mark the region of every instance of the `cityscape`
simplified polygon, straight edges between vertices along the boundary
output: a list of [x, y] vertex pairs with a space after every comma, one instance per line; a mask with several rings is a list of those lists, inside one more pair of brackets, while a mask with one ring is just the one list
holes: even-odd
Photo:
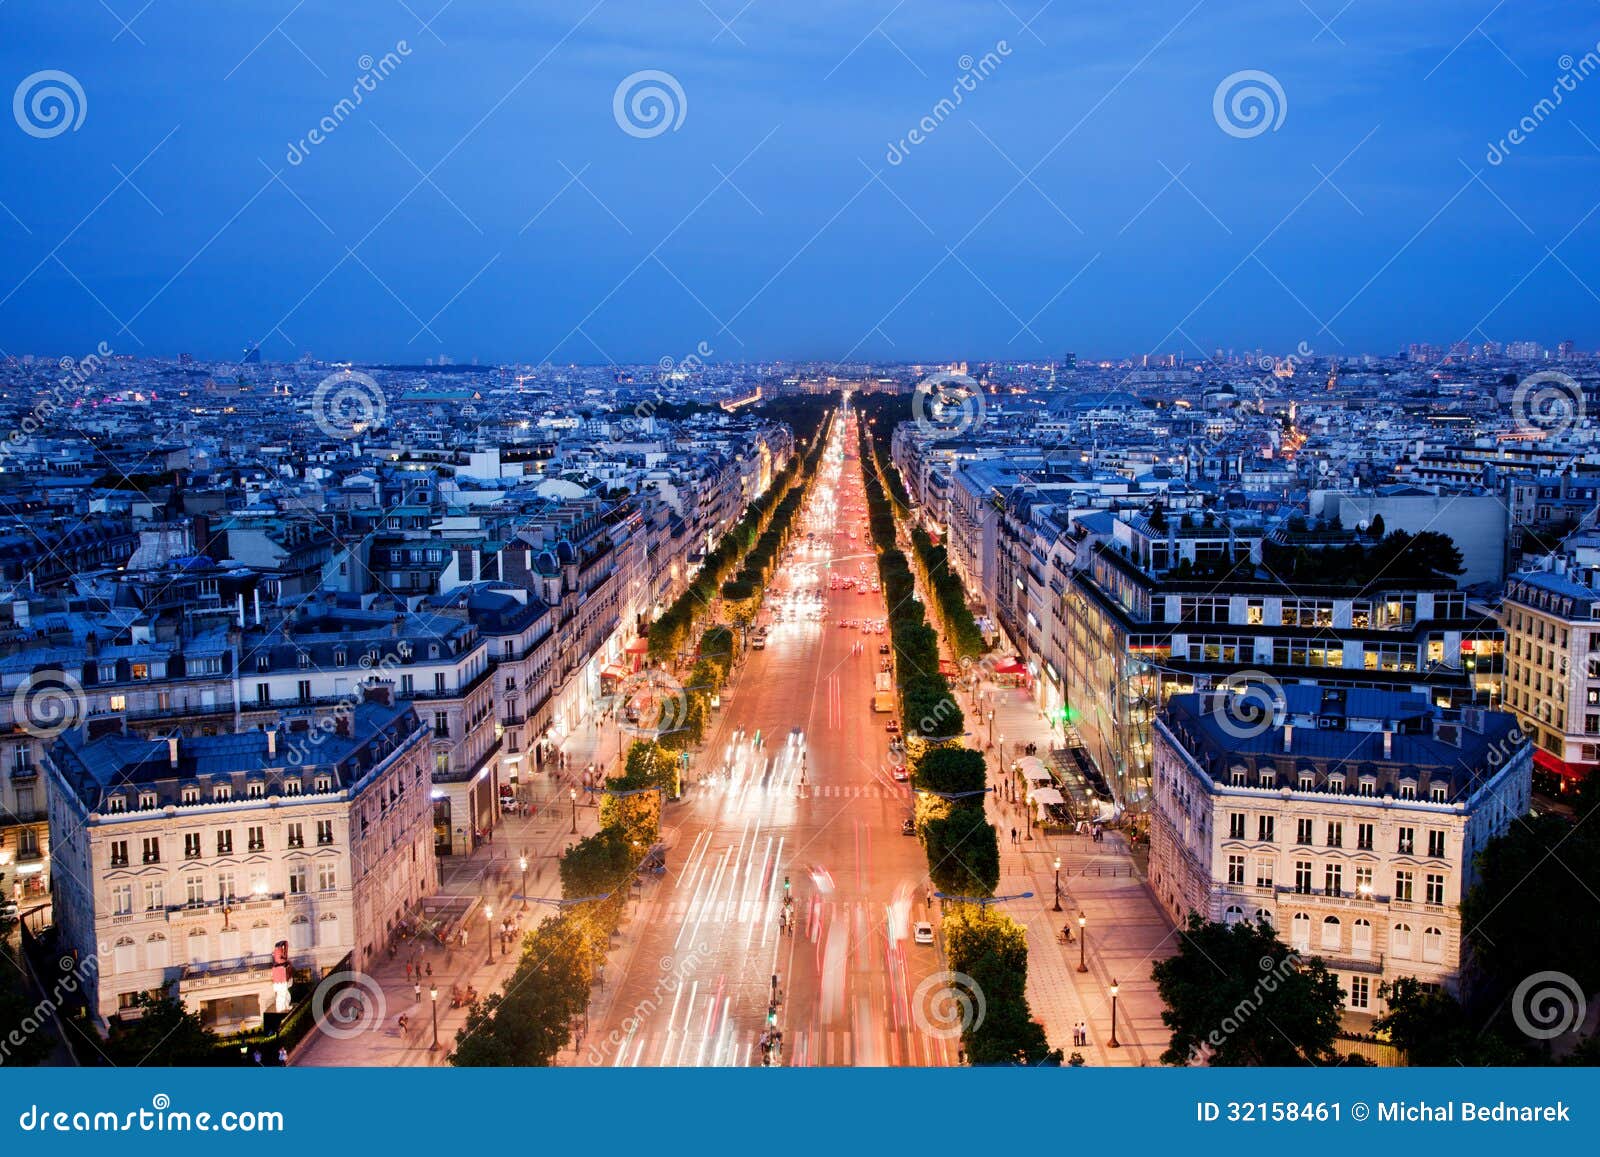
[[1458, 3], [1263, 14], [1241, 3], [1019, 10], [997, 0], [817, 7], [473, 4], [93, 4], [76, 14], [0, 2], [13, 120], [0, 125], [0, 1065], [15, 1068], [566, 1069], [1584, 1068], [1600, 1055], [1600, 433], [1592, 71], [1600, 70], [1600, 17], [1540, 3], [1538, 17]]

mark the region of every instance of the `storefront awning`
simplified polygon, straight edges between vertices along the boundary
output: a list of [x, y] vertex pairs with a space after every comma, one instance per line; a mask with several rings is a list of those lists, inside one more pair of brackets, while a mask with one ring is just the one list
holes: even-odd
[[602, 668], [601, 677], [605, 679], [620, 679], [625, 677], [628, 673], [626, 669], [616, 664], [608, 664]]
[[646, 654], [649, 650], [649, 643], [647, 639], [641, 638], [628, 645], [626, 649], [627, 654]]
[[1533, 752], [1534, 762], [1538, 769], [1556, 774], [1568, 780], [1576, 781], [1585, 778], [1593, 769], [1592, 765], [1564, 761], [1541, 748], [1535, 747]]
[[1013, 660], [996, 666], [995, 673], [1001, 675], [1026, 675], [1028, 671], [1027, 667], [1021, 663]]
[[1029, 794], [1031, 799], [1036, 803], [1048, 805], [1064, 804], [1064, 798], [1058, 789], [1051, 787], [1044, 787], [1032, 790]]

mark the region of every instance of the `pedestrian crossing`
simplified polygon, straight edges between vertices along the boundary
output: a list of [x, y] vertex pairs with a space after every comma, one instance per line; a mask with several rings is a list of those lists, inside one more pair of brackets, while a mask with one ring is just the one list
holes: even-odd
[[[783, 1067], [861, 1067], [942, 1066], [954, 1063], [957, 1042], [914, 1031], [902, 1030], [863, 1035], [847, 1030], [814, 1030], [801, 1028], [784, 1032], [782, 1063]], [[712, 1035], [664, 1028], [626, 1035], [609, 1047], [598, 1041], [588, 1063], [616, 1067], [743, 1067], [760, 1065], [760, 1029], [753, 1028]]]
[[814, 798], [883, 799], [903, 799], [908, 794], [904, 788], [887, 786], [883, 784], [874, 783], [867, 785], [810, 785], [805, 789], [808, 795]]

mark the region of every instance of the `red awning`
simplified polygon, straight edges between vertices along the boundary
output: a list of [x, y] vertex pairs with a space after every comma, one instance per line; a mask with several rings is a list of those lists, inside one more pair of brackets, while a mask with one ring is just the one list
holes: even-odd
[[1576, 781], [1586, 778], [1593, 769], [1593, 765], [1567, 762], [1562, 760], [1539, 747], [1534, 747], [1534, 764], [1541, 769], [1561, 776], [1565, 779]]
[[649, 647], [648, 639], [640, 638], [632, 643], [626, 648], [626, 652], [630, 654], [643, 654], [648, 653]]
[[1004, 664], [998, 665], [995, 669], [995, 673], [1003, 675], [1024, 675], [1028, 673], [1026, 666], [1019, 662], [1013, 660]]
[[628, 673], [626, 669], [620, 666], [613, 664], [609, 664], [602, 668], [601, 674], [602, 678], [611, 679], [620, 679], [625, 677]]

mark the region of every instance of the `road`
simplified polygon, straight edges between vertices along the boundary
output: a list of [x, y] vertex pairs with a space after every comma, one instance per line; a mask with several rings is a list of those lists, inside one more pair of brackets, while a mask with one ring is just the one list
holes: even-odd
[[[943, 964], [939, 947], [912, 942], [910, 922], [928, 919], [926, 860], [920, 841], [900, 832], [911, 807], [909, 790], [890, 773], [886, 719], [871, 704], [883, 635], [837, 626], [839, 619], [884, 619], [882, 593], [829, 589], [829, 574], [878, 577], [867, 535], [854, 418], [840, 422], [804, 515], [799, 544], [774, 583], [762, 615], [770, 624], [766, 649], [751, 650], [725, 699], [684, 799], [666, 812], [669, 876], [650, 887], [630, 925], [631, 950], [608, 966], [607, 993], [575, 1058], [579, 1064], [624, 1066], [759, 1065], [774, 975], [781, 994], [777, 1015], [784, 1065], [941, 1065], [955, 1062], [959, 1043], [938, 1018]], [[794, 933], [779, 928], [786, 895], [793, 900]]]

